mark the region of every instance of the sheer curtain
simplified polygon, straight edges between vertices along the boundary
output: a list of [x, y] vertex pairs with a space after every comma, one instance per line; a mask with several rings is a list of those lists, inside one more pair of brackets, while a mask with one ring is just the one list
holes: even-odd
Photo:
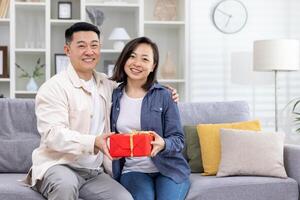
[[[252, 52], [253, 44], [253, 40], [266, 39], [287, 38], [300, 39], [300, 0], [242, 0], [248, 11], [248, 21], [244, 29], [237, 33], [233, 34], [224, 34], [218, 31], [214, 26], [211, 17], [214, 6], [220, 1], [215, 0], [211, 1], [200, 0], [190, 0], [190, 22], [189, 26], [190, 32], [190, 50], [189, 87], [190, 100], [194, 102], [197, 101], [221, 101], [244, 100], [249, 103], [252, 115], [252, 118], [260, 119], [265, 130], [274, 130], [274, 82], [272, 72], [267, 72], [269, 77], [271, 77], [271, 84], [253, 84], [253, 80], [245, 81], [252, 84], [240, 84], [234, 81], [232, 75], [232, 54], [238, 52]], [[300, 97], [300, 72], [278, 72], [278, 96], [279, 110], [282, 110], [287, 103], [292, 99], [296, 97]], [[253, 78], [245, 73], [241, 78], [246, 80]]]

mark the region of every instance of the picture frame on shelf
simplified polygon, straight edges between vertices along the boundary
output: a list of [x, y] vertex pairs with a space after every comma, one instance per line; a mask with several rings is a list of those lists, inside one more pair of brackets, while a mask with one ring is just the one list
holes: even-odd
[[58, 4], [58, 19], [72, 19], [72, 2], [63, 1], [59, 1]]
[[6, 46], [0, 46], [0, 78], [7, 78], [9, 77], [8, 72], [8, 62], [7, 51], [8, 47]]
[[58, 53], [54, 55], [55, 67], [55, 74], [57, 74], [61, 72], [62, 71], [66, 70], [70, 62], [69, 57], [67, 55], [63, 54], [60, 54]]
[[107, 74], [108, 77], [112, 77], [113, 73], [113, 70], [115, 66], [116, 61], [114, 60], [104, 60], [104, 73]]

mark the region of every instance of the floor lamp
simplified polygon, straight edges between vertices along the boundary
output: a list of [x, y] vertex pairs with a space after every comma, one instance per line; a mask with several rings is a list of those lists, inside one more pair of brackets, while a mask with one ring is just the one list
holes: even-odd
[[275, 131], [278, 131], [278, 113], [277, 90], [277, 71], [293, 71], [299, 69], [299, 40], [285, 39], [277, 39], [275, 40], [262, 40], [254, 41], [253, 52], [253, 63], [254, 71], [274, 71], [275, 77], [274, 76], [275, 92]]

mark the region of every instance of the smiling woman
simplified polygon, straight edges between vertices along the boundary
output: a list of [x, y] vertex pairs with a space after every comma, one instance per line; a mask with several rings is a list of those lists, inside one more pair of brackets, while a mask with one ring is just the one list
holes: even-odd
[[112, 98], [111, 123], [112, 131], [118, 134], [133, 132], [131, 130], [142, 131], [147, 131], [153, 135], [152, 148], [150, 156], [132, 157], [124, 157], [120, 160], [113, 160], [113, 175], [132, 195], [135, 200], [142, 200], [161, 199], [170, 200], [174, 199], [183, 200], [188, 192], [190, 184], [189, 179], [189, 167], [181, 152], [183, 148], [184, 138], [181, 126], [177, 105], [172, 99], [169, 91], [161, 85], [157, 83], [156, 76], [159, 60], [158, 46], [147, 37], [141, 37], [132, 40], [126, 44], [119, 57], [115, 66], [113, 75], [111, 79], [121, 83], [113, 92]]

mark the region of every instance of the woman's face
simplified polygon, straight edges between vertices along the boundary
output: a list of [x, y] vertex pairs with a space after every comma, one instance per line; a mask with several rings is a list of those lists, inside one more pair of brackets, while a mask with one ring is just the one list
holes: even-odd
[[138, 45], [134, 51], [133, 51], [128, 59], [125, 64], [124, 69], [125, 72], [127, 76], [127, 81], [141, 81], [143, 85], [146, 81], [149, 74], [153, 71], [155, 66], [154, 64], [154, 60], [153, 51], [150, 45], [142, 43]]

